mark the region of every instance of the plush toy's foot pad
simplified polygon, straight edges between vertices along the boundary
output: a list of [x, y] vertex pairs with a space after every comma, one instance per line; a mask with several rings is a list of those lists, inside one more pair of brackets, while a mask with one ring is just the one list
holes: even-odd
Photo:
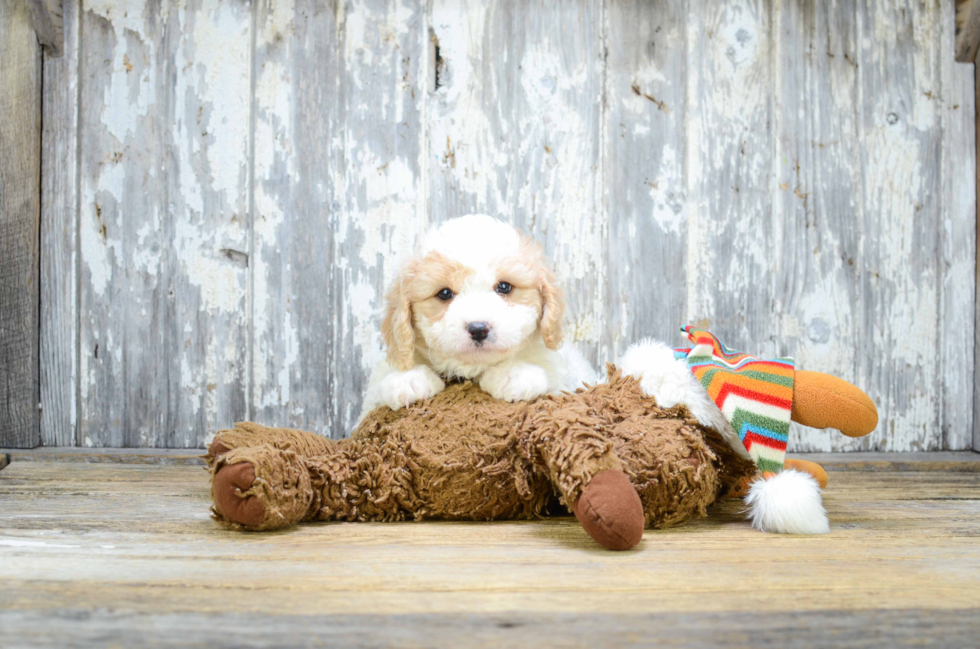
[[794, 391], [791, 417], [793, 421], [816, 428], [836, 428], [849, 437], [860, 437], [871, 433], [878, 425], [878, 414], [875, 405], [868, 395], [854, 385], [835, 376], [816, 372], [796, 370], [794, 380]]
[[574, 506], [573, 510], [580, 524], [595, 541], [607, 549], [616, 550], [627, 550], [635, 546], [642, 538], [645, 521], [642, 503], [636, 491], [626, 474], [619, 470], [607, 470], [593, 477]]
[[213, 502], [221, 515], [230, 521], [246, 526], [257, 527], [263, 522], [265, 515], [265, 507], [258, 497], [241, 495], [251, 488], [255, 480], [255, 469], [249, 462], [239, 462], [234, 464], [227, 464], [221, 467], [215, 474], [213, 478], [212, 493]]

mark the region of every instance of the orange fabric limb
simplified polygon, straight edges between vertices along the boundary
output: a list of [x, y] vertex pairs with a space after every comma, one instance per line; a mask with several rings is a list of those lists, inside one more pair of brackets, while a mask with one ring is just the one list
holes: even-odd
[[832, 375], [817, 372], [797, 370], [795, 374], [795, 386], [791, 416], [792, 420], [801, 424], [817, 428], [836, 428], [849, 437], [861, 437], [870, 433], [877, 427], [878, 415], [876, 407], [868, 395], [852, 384]]

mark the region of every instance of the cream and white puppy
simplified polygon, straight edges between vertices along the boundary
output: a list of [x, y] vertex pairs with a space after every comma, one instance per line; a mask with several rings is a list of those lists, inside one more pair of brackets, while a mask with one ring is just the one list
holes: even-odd
[[471, 379], [492, 396], [507, 401], [528, 400], [544, 394], [570, 390], [596, 380], [596, 374], [579, 352], [562, 342], [563, 299], [540, 246], [509, 225], [486, 215], [467, 215], [446, 222], [427, 234], [417, 254], [406, 262], [387, 295], [387, 307], [381, 329], [388, 356], [372, 373], [364, 403], [364, 413], [382, 404], [397, 409], [437, 394], [445, 387], [445, 380], [456, 378]]

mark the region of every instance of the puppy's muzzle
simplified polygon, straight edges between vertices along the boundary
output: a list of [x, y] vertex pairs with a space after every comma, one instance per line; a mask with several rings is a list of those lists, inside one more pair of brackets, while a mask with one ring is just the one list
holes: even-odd
[[490, 331], [490, 326], [485, 322], [473, 322], [468, 324], [466, 328], [472, 340], [479, 345], [488, 338]]

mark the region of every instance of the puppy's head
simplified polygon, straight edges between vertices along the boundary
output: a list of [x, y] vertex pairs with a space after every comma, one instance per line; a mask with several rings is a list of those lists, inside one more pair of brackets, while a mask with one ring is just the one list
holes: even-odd
[[466, 366], [483, 367], [513, 357], [538, 331], [547, 347], [557, 349], [562, 343], [561, 323], [564, 309], [561, 293], [555, 282], [540, 246], [505, 223], [484, 215], [469, 215], [448, 221], [427, 235], [418, 257], [409, 260], [387, 295], [387, 311], [381, 325], [390, 364], [402, 370], [412, 367], [417, 343], [426, 350], [430, 360], [455, 372], [465, 373]]

